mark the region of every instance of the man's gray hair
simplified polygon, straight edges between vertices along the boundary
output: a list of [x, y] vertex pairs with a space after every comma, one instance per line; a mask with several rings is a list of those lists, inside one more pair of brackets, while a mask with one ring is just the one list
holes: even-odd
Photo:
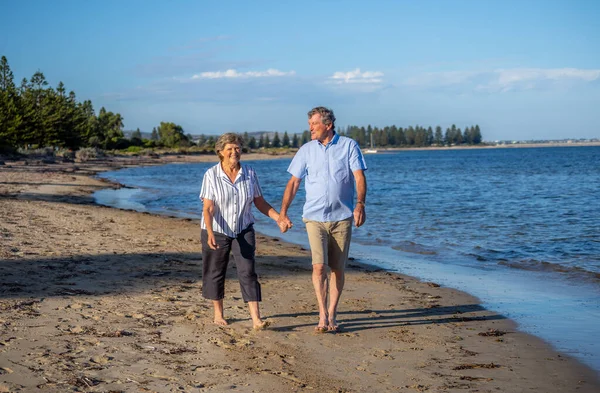
[[308, 119], [312, 118], [312, 116], [316, 114], [320, 114], [323, 124], [327, 125], [331, 124], [332, 126], [332, 130], [335, 130], [335, 121], [336, 119], [334, 113], [331, 109], [324, 107], [315, 107], [308, 112]]
[[242, 148], [244, 143], [243, 139], [240, 135], [233, 133], [225, 133], [219, 137], [215, 144], [215, 151], [221, 161], [223, 160], [223, 156], [220, 153], [225, 147], [228, 144], [238, 144]]

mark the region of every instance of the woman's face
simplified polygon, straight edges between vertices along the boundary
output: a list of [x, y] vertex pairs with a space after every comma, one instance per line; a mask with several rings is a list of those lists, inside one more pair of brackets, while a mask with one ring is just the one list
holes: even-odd
[[236, 165], [240, 162], [241, 154], [241, 146], [236, 143], [227, 143], [224, 147], [220, 153], [223, 157], [223, 163], [226, 165]]

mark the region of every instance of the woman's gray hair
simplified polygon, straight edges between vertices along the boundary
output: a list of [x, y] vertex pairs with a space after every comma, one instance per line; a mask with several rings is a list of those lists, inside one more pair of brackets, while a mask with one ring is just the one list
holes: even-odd
[[335, 130], [335, 121], [336, 119], [333, 111], [332, 110], [325, 107], [315, 107], [308, 112], [308, 119], [312, 118], [312, 116], [316, 114], [320, 114], [321, 115], [322, 123], [326, 125], [332, 124], [332, 130]]
[[225, 133], [219, 137], [215, 144], [215, 151], [221, 161], [225, 158], [219, 153], [224, 149], [227, 144], [237, 144], [242, 148], [244, 143], [243, 139], [240, 135], [233, 133]]

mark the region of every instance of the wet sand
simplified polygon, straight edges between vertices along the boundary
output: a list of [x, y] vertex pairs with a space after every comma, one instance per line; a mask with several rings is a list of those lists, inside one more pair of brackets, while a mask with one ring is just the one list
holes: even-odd
[[[341, 333], [314, 333], [318, 317], [310, 275], [310, 254], [307, 250], [279, 239], [258, 235], [257, 265], [263, 292], [262, 313], [271, 323], [270, 330], [254, 332], [231, 263], [226, 288], [225, 313], [231, 325], [222, 328], [213, 324], [211, 304], [201, 297], [201, 259], [198, 222], [96, 206], [90, 193], [113, 185], [93, 177], [95, 173], [124, 166], [179, 161], [216, 161], [215, 156], [171, 157], [156, 159], [115, 159], [86, 163], [41, 164], [37, 162], [10, 162], [0, 165], [0, 392], [221, 392], [225, 391], [248, 392], [599, 392], [600, 384], [597, 373], [568, 356], [564, 356], [536, 337], [519, 332], [512, 321], [481, 307], [478, 300], [465, 293], [351, 261], [340, 307]], [[271, 157], [244, 155], [245, 160]]]

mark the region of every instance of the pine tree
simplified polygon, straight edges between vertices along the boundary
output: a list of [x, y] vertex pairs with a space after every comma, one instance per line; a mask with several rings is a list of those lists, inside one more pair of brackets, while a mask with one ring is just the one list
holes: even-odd
[[272, 143], [272, 147], [277, 148], [281, 147], [281, 143], [278, 132], [275, 132], [274, 137]]
[[282, 146], [287, 147], [291, 146], [290, 145], [290, 139], [288, 134], [285, 130], [282, 141]]
[[475, 144], [480, 144], [482, 141], [482, 135], [480, 129], [481, 128], [477, 125], [476, 124], [472, 133], [472, 143]]
[[22, 122], [19, 107], [19, 98], [18, 93], [14, 84], [14, 78], [6, 57], [2, 56], [0, 60], [0, 151], [5, 147], [14, 147], [19, 143], [18, 132]]
[[302, 145], [309, 142], [311, 140], [310, 136], [310, 132], [308, 130], [304, 130], [302, 135], [301, 144]]

